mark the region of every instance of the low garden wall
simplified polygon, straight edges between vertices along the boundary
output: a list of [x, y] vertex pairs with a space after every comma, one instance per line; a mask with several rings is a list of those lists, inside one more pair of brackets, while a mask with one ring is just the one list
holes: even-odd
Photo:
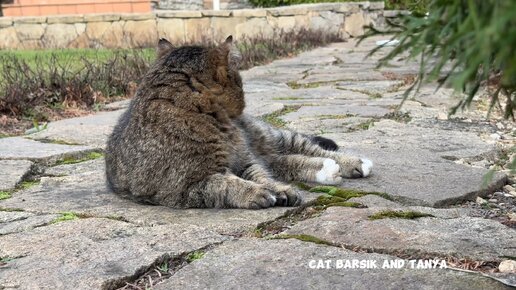
[[0, 49], [77, 48], [131, 48], [153, 46], [161, 36], [175, 43], [182, 43], [186, 41], [197, 41], [204, 38], [222, 40], [229, 35], [233, 35], [236, 39], [261, 35], [268, 36], [280, 31], [290, 31], [304, 28], [340, 33], [344, 36], [358, 36], [364, 33], [363, 26], [372, 23], [377, 24], [383, 22], [383, 2], [351, 2], [343, 3], [308, 4], [265, 9], [182, 11], [159, 10], [145, 14], [101, 14], [35, 17], [0, 17]]

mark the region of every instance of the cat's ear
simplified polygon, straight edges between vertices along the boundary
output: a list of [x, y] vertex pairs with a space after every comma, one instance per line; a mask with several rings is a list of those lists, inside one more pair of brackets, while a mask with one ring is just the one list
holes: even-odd
[[164, 38], [160, 38], [158, 42], [157, 51], [157, 57], [160, 58], [169, 52], [173, 49], [173, 45], [166, 39]]
[[224, 43], [227, 45], [232, 45], [233, 41], [233, 36], [231, 35], [229, 35], [226, 39]]
[[227, 55], [227, 59], [229, 67], [234, 69], [238, 69], [240, 66], [242, 58], [242, 56], [240, 52], [234, 43], [232, 35], [231, 35], [226, 38], [226, 39], [222, 45], [224, 49], [223, 50]]

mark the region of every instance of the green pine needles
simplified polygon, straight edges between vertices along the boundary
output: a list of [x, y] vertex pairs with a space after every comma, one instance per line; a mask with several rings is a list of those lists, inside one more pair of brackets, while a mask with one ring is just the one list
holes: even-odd
[[[465, 96], [449, 113], [454, 114], [459, 109], [463, 109], [469, 106], [481, 88], [486, 87], [490, 98], [489, 114], [495, 108], [500, 109], [504, 114], [504, 118], [515, 118], [514, 112], [516, 104], [516, 1], [480, 0], [431, 0], [428, 7], [428, 14], [424, 15], [419, 13], [403, 16], [399, 22], [389, 22], [389, 29], [381, 31], [372, 27], [361, 40], [372, 35], [387, 34], [400, 41], [393, 50], [381, 59], [379, 66], [385, 65], [391, 60], [408, 53], [411, 58], [418, 58], [420, 62], [420, 68], [417, 80], [405, 93], [405, 100], [412, 90], [419, 88], [423, 81], [439, 81], [441, 85], [445, 83], [449, 84], [458, 92], [466, 92]], [[369, 54], [373, 54], [380, 48], [376, 48]]]

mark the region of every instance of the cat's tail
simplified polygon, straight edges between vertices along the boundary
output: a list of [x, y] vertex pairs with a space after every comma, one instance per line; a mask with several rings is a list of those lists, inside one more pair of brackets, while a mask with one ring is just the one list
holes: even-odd
[[339, 146], [336, 143], [336, 142], [330, 139], [319, 136], [312, 136], [311, 139], [312, 142], [316, 144], [320, 147], [326, 150], [333, 151], [337, 151], [339, 150]]

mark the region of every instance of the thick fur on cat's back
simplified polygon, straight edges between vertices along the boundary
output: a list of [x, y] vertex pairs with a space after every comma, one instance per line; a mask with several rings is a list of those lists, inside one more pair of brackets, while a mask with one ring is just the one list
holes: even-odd
[[245, 105], [241, 79], [237, 70], [238, 55], [234, 51], [231, 36], [222, 45], [213, 48], [197, 47], [184, 47], [174, 48], [167, 40], [160, 40], [158, 47], [158, 58], [143, 79], [128, 109], [121, 117], [108, 141], [106, 149], [106, 174], [109, 187], [116, 193], [136, 200], [178, 208], [199, 207], [264, 208], [272, 206], [292, 206], [301, 203], [301, 196], [299, 192], [283, 182], [294, 180], [310, 181], [328, 184], [340, 182], [342, 177], [360, 177], [369, 175], [370, 165], [367, 161], [322, 148], [335, 149], [336, 144], [331, 140], [311, 137], [285, 130], [278, 130], [242, 114]]

